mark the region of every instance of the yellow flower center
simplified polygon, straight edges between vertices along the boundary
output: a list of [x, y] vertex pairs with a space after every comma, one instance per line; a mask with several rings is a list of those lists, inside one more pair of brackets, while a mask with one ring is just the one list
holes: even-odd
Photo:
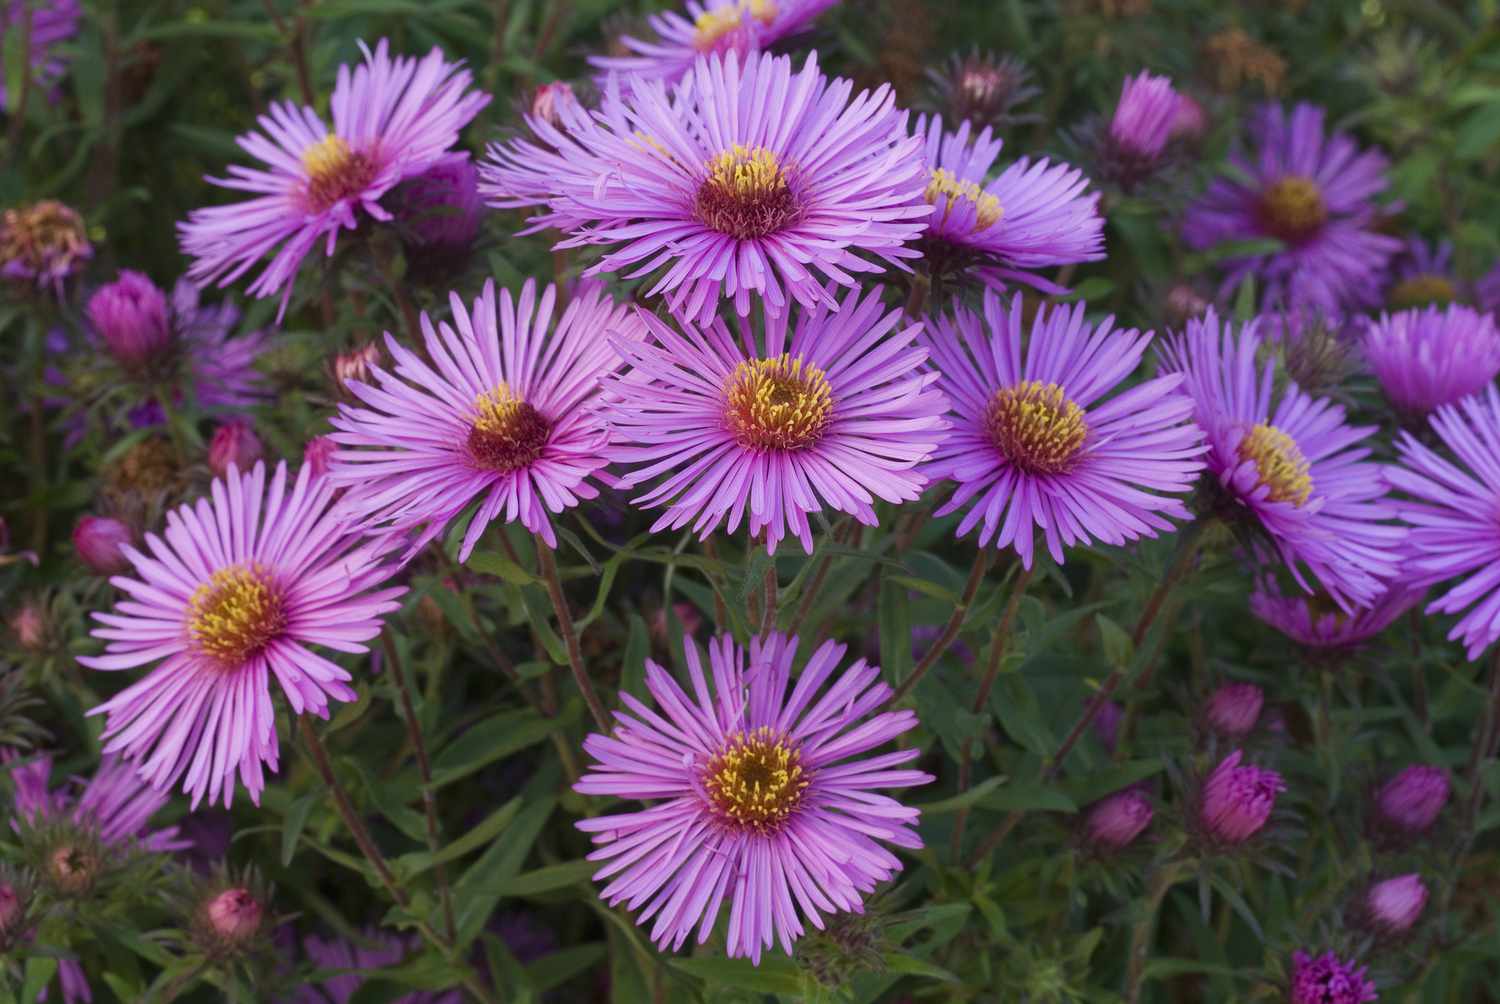
[[984, 191], [977, 183], [970, 181], [961, 181], [945, 168], [932, 169], [930, 179], [924, 193], [925, 200], [933, 206], [943, 204], [945, 221], [957, 203], [963, 201], [973, 204], [977, 210], [974, 232], [985, 230], [999, 221], [1003, 215], [1003, 208], [997, 197]]
[[474, 403], [475, 416], [467, 440], [468, 451], [478, 466], [505, 474], [525, 467], [538, 460], [548, 443], [551, 427], [550, 422], [533, 406], [511, 391], [503, 381], [494, 390], [479, 396]]
[[1057, 384], [1026, 380], [995, 392], [985, 412], [985, 425], [993, 445], [1015, 467], [1032, 474], [1059, 474], [1071, 469], [1088, 435], [1088, 427], [1083, 409], [1067, 397], [1063, 389]]
[[1288, 243], [1299, 243], [1314, 234], [1327, 220], [1327, 208], [1318, 184], [1313, 180], [1304, 176], [1290, 175], [1280, 179], [1262, 193], [1260, 205], [1260, 214], [1263, 224], [1270, 233]]
[[823, 371], [817, 367], [784, 353], [778, 357], [740, 362], [727, 381], [725, 387], [725, 420], [730, 432], [741, 446], [753, 449], [799, 450], [814, 445], [821, 437], [831, 416], [833, 406], [830, 386]]
[[787, 737], [762, 727], [746, 733], [735, 733], [723, 749], [708, 761], [702, 776], [704, 789], [715, 812], [725, 825], [764, 835], [777, 831], [799, 807], [810, 780], [801, 763], [800, 752]]
[[1396, 283], [1388, 295], [1389, 305], [1395, 310], [1453, 303], [1457, 297], [1457, 292], [1452, 281], [1440, 275], [1428, 274], [1419, 274]]
[[1269, 424], [1262, 423], [1254, 426], [1242, 439], [1238, 449], [1241, 459], [1253, 461], [1258, 471], [1258, 484], [1269, 488], [1268, 497], [1275, 502], [1290, 502], [1299, 508], [1307, 502], [1313, 488], [1309, 463], [1294, 440], [1285, 433]]
[[697, 218], [711, 229], [743, 240], [761, 237], [779, 230], [797, 217], [799, 207], [786, 170], [772, 151], [762, 147], [748, 148], [737, 144], [708, 161], [707, 174], [694, 200]]
[[308, 176], [306, 198], [313, 211], [323, 211], [345, 199], [358, 194], [370, 184], [378, 170], [375, 162], [365, 154], [353, 151], [343, 139], [330, 132], [324, 139], [308, 147], [302, 155], [302, 162]]
[[196, 589], [188, 604], [188, 633], [200, 652], [217, 660], [226, 668], [235, 668], [260, 651], [283, 631], [286, 621], [282, 595], [268, 571], [258, 564], [230, 566], [215, 572], [211, 578]]
[[778, 14], [778, 8], [774, 0], [740, 0], [736, 3], [723, 4], [700, 13], [695, 20], [694, 46], [701, 51], [710, 51], [728, 34], [740, 28], [747, 16], [768, 27], [774, 22]]

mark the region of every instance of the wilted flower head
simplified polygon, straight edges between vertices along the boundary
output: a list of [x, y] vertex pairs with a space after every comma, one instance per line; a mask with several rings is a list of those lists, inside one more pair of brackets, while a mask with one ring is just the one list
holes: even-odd
[[72, 536], [76, 556], [91, 570], [100, 575], [113, 575], [129, 567], [129, 560], [123, 552], [122, 547], [133, 542], [134, 534], [130, 527], [118, 519], [85, 515], [76, 523]]
[[1419, 834], [1429, 829], [1434, 823], [1449, 799], [1451, 787], [1448, 771], [1428, 765], [1411, 765], [1396, 774], [1381, 787], [1376, 796], [1376, 807], [1382, 821], [1407, 834]]
[[122, 270], [117, 280], [98, 289], [88, 300], [87, 313], [91, 324], [112, 356], [127, 369], [144, 368], [169, 348], [172, 340], [166, 295], [145, 275], [136, 271]]
[[1241, 762], [1243, 753], [1237, 750], [1224, 758], [1202, 786], [1197, 803], [1198, 821], [1204, 833], [1217, 842], [1230, 845], [1242, 843], [1262, 829], [1271, 816], [1278, 793], [1287, 789], [1283, 779], [1277, 772]]
[[1038, 95], [1041, 91], [1031, 83], [1031, 72], [1020, 59], [1010, 55], [1000, 56], [976, 48], [966, 55], [953, 54], [941, 68], [928, 70], [927, 75], [933, 86], [939, 113], [951, 121], [968, 121], [976, 128], [990, 127], [998, 129], [1035, 117], [1011, 115], [1014, 107]]
[[1399, 934], [1408, 931], [1420, 917], [1428, 901], [1429, 893], [1419, 873], [1411, 873], [1375, 883], [1368, 891], [1365, 898], [1364, 911], [1368, 922], [1380, 930], [1392, 934]]
[[37, 598], [24, 599], [10, 613], [7, 619], [8, 626], [18, 646], [25, 651], [38, 652], [45, 650], [49, 646], [50, 619], [46, 604]]
[[1134, 787], [1106, 797], [1091, 807], [1085, 819], [1085, 837], [1092, 845], [1105, 850], [1117, 850], [1130, 844], [1151, 822], [1153, 815], [1152, 801], [1149, 795], [1140, 789]]
[[1376, 987], [1367, 979], [1365, 967], [1342, 961], [1330, 951], [1315, 959], [1305, 952], [1299, 951], [1294, 954], [1293, 970], [1288, 1004], [1366, 1004], [1377, 999]]
[[383, 363], [383, 354], [378, 342], [373, 341], [335, 355], [331, 364], [332, 373], [339, 390], [345, 394], [352, 394], [350, 387], [351, 382], [370, 383], [374, 369]]
[[1369, 323], [1363, 340], [1363, 355], [1391, 405], [1409, 419], [1422, 416], [1440, 406], [1454, 403], [1487, 387], [1500, 371], [1500, 330], [1490, 314], [1452, 303], [1444, 309], [1434, 306], [1385, 314]]
[[33, 284], [61, 295], [62, 284], [94, 253], [85, 233], [84, 222], [77, 212], [62, 203], [52, 200], [43, 201], [4, 210], [0, 215], [0, 277]]
[[208, 450], [208, 465], [216, 476], [225, 476], [232, 465], [246, 471], [263, 456], [263, 447], [250, 421], [242, 418], [234, 418], [220, 424], [213, 433]]
[[479, 231], [484, 208], [477, 188], [478, 174], [467, 152], [444, 154], [423, 172], [404, 181], [393, 195], [392, 200], [397, 220], [409, 245], [408, 266], [428, 264], [424, 256], [437, 255], [446, 260], [467, 254]]
[[1264, 693], [1260, 687], [1254, 684], [1242, 682], [1237, 683], [1231, 682], [1220, 686], [1210, 697], [1203, 708], [1203, 720], [1207, 728], [1215, 734], [1231, 739], [1240, 739], [1252, 732], [1258, 720], [1264, 703]]

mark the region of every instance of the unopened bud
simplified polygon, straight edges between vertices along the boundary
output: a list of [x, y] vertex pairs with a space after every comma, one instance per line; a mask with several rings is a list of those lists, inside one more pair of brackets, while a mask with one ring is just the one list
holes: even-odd
[[75, 551], [78, 557], [90, 570], [100, 575], [114, 575], [129, 569], [131, 565], [122, 548], [133, 542], [133, 533], [128, 525], [117, 519], [85, 515], [78, 520], [72, 535]]
[[46, 876], [59, 892], [68, 896], [79, 896], [88, 892], [96, 880], [101, 862], [95, 849], [69, 843], [65, 843], [54, 848], [46, 859]]
[[1404, 769], [1388, 781], [1378, 792], [1377, 805], [1381, 817], [1394, 828], [1409, 834], [1418, 834], [1430, 828], [1446, 804], [1450, 794], [1450, 783], [1447, 772], [1439, 768], [1425, 765], [1413, 765]]
[[1391, 934], [1403, 933], [1411, 928], [1422, 914], [1428, 899], [1429, 893], [1419, 874], [1411, 873], [1382, 881], [1371, 887], [1366, 897], [1366, 911], [1371, 922], [1379, 928]]
[[0, 936], [8, 933], [20, 920], [25, 910], [25, 906], [20, 891], [12, 884], [8, 882], [0, 882]]
[[1251, 765], [1241, 765], [1242, 752], [1234, 751], [1222, 761], [1203, 785], [1199, 798], [1198, 819], [1204, 831], [1215, 840], [1229, 844], [1242, 843], [1264, 827], [1274, 808], [1277, 795], [1287, 787], [1277, 772]]
[[231, 888], [220, 892], [204, 905], [204, 916], [213, 934], [219, 941], [232, 944], [241, 944], [254, 937], [259, 930], [264, 916], [264, 907], [247, 888]]
[[172, 340], [166, 296], [146, 275], [130, 270], [122, 270], [117, 280], [98, 289], [88, 301], [87, 312], [90, 322], [112, 356], [123, 366], [134, 369], [144, 367], [168, 350]]
[[39, 601], [31, 600], [25, 602], [10, 615], [9, 626], [17, 644], [24, 650], [37, 653], [47, 648], [48, 620], [44, 606]]
[[1093, 844], [1106, 850], [1118, 850], [1130, 844], [1151, 822], [1153, 815], [1152, 799], [1136, 787], [1110, 795], [1096, 804], [1089, 810], [1085, 823], [1086, 838]]
[[1260, 687], [1249, 683], [1229, 683], [1222, 686], [1211, 695], [1204, 709], [1204, 720], [1209, 730], [1221, 736], [1232, 739], [1240, 739], [1252, 732], [1260, 716], [1264, 701], [1264, 694]]
[[208, 465], [215, 475], [222, 476], [226, 475], [230, 466], [234, 465], [242, 472], [247, 472], [255, 462], [263, 457], [263, 448], [250, 423], [243, 419], [232, 419], [219, 425], [213, 434], [208, 450]]

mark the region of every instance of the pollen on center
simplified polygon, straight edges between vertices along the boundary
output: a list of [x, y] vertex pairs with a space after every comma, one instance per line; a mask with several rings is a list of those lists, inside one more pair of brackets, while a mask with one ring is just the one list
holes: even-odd
[[716, 815], [724, 825], [763, 835], [774, 832], [786, 823], [802, 802], [809, 784], [809, 775], [802, 765], [800, 751], [790, 739], [766, 727], [733, 734], [722, 749], [709, 760], [702, 774], [703, 789]]
[[725, 386], [725, 419], [729, 430], [739, 444], [752, 449], [800, 450], [816, 444], [825, 431], [833, 410], [831, 387], [822, 369], [804, 362], [804, 358], [783, 353], [773, 358], [742, 361], [729, 376]]

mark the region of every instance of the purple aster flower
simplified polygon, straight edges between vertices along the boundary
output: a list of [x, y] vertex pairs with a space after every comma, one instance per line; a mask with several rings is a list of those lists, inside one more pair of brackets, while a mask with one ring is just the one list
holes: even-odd
[[590, 56], [588, 62], [603, 71], [617, 71], [630, 80], [659, 80], [671, 85], [684, 77], [699, 57], [735, 53], [744, 61], [786, 37], [806, 30], [815, 19], [839, 0], [723, 0], [706, 4], [687, 0], [687, 17], [673, 10], [651, 15], [646, 19], [657, 37], [653, 42], [625, 35], [617, 41], [634, 56]]
[[0, 278], [34, 285], [61, 297], [64, 282], [81, 268], [93, 253], [82, 218], [72, 208], [54, 200], [45, 200], [7, 209], [0, 213]]
[[1111, 851], [1122, 849], [1132, 843], [1151, 822], [1154, 812], [1150, 795], [1138, 788], [1133, 787], [1104, 798], [1089, 809], [1084, 821], [1084, 833], [1087, 840], [1094, 846], [1102, 850]]
[[445, 257], [462, 255], [468, 252], [479, 231], [484, 208], [478, 190], [478, 173], [467, 152], [442, 155], [425, 171], [404, 181], [392, 196], [396, 218], [413, 245], [412, 264], [421, 262], [423, 255], [435, 254]]
[[1287, 788], [1283, 780], [1277, 772], [1241, 762], [1243, 754], [1238, 749], [1224, 758], [1203, 785], [1198, 797], [1198, 821], [1204, 833], [1217, 842], [1230, 845], [1242, 843], [1261, 830], [1270, 818], [1278, 794]]
[[1266, 104], [1252, 120], [1251, 131], [1257, 148], [1253, 157], [1237, 153], [1230, 162], [1235, 174], [1220, 175], [1188, 213], [1182, 230], [1189, 246], [1202, 250], [1225, 242], [1274, 237], [1284, 244], [1281, 250], [1232, 259], [1222, 290], [1227, 294], [1253, 273], [1261, 280], [1270, 300], [1290, 306], [1310, 305], [1334, 312], [1348, 306], [1372, 306], [1380, 301], [1382, 275], [1401, 241], [1374, 231], [1376, 211], [1372, 198], [1387, 187], [1386, 160], [1380, 153], [1359, 150], [1352, 138], [1341, 132], [1325, 134], [1323, 109], [1301, 102], [1288, 115], [1280, 105]]
[[1151, 170], [1165, 151], [1176, 126], [1180, 100], [1170, 78], [1143, 71], [1133, 77], [1127, 77], [1123, 83], [1121, 95], [1108, 128], [1108, 141], [1113, 155], [1136, 163], [1138, 172]]
[[1451, 242], [1445, 240], [1433, 245], [1418, 237], [1410, 237], [1404, 243], [1404, 248], [1393, 261], [1391, 281], [1385, 295], [1385, 301], [1392, 309], [1401, 310], [1432, 305], [1443, 306], [1459, 299], [1459, 283], [1452, 266], [1453, 248]]
[[142, 774], [159, 790], [181, 781], [195, 806], [204, 797], [230, 805], [237, 773], [256, 804], [264, 786], [263, 765], [277, 769], [278, 747], [270, 683], [274, 677], [295, 713], [311, 712], [326, 719], [329, 700], [354, 700], [349, 673], [308, 646], [362, 654], [405, 588], [375, 589], [392, 571], [380, 562], [383, 548], [350, 532], [344, 516], [333, 509], [334, 486], [303, 468], [291, 486], [282, 462], [268, 484], [263, 463], [246, 476], [234, 469], [212, 485], [211, 497], [168, 513], [165, 537], [146, 535], [147, 552], [126, 548], [138, 578], [117, 576], [110, 581], [128, 596], [110, 613], [96, 613], [94, 636], [108, 642], [104, 655], [78, 658], [88, 668], [114, 671], [158, 663], [152, 671], [88, 714], [106, 714], [105, 749], [139, 762]]
[[957, 490], [935, 515], [968, 509], [956, 532], [962, 537], [978, 524], [980, 545], [1013, 546], [1028, 569], [1032, 564], [1034, 531], [1041, 530], [1054, 561], [1063, 562], [1063, 547], [1099, 540], [1116, 545], [1171, 528], [1168, 517], [1191, 518], [1179, 495], [1189, 491], [1202, 467], [1202, 435], [1190, 420], [1194, 403], [1178, 391], [1181, 375], [1154, 378], [1106, 399], [1137, 367], [1152, 335], [1114, 329], [1112, 317], [1093, 327], [1086, 322], [1084, 304], [1038, 309], [1023, 352], [1021, 304], [1014, 299], [1008, 309], [996, 294], [986, 290], [983, 319], [959, 306], [951, 319], [939, 316], [924, 337], [953, 408], [955, 429], [944, 438], [926, 473], [957, 482]]
[[1369, 606], [1350, 612], [1343, 611], [1325, 593], [1286, 595], [1271, 576], [1262, 577], [1249, 599], [1250, 610], [1258, 618], [1306, 648], [1331, 652], [1344, 652], [1358, 647], [1380, 634], [1398, 618], [1420, 602], [1428, 587], [1407, 582], [1399, 574]]
[[[397, 966], [417, 947], [415, 938], [368, 928], [358, 942], [343, 940], [326, 940], [312, 934], [303, 939], [303, 948], [309, 960], [319, 969], [344, 971], [315, 985], [302, 985], [284, 1004], [348, 1004], [372, 972]], [[391, 1004], [460, 1004], [464, 999], [459, 990], [442, 991], [416, 991], [391, 999]]]
[[827, 281], [853, 287], [858, 273], [878, 272], [919, 254], [906, 244], [920, 235], [927, 208], [920, 200], [924, 178], [916, 139], [906, 136], [904, 117], [888, 84], [853, 97], [850, 81], [823, 77], [813, 53], [795, 73], [789, 57], [739, 56], [700, 60], [670, 93], [660, 80], [636, 80], [628, 101], [613, 80], [597, 113], [564, 108], [565, 132], [533, 116], [527, 122], [542, 145], [524, 140], [490, 147], [483, 191], [496, 206], [548, 205], [525, 233], [554, 226], [571, 234], [557, 248], [604, 244], [613, 248], [584, 275], [597, 275], [631, 268], [628, 279], [663, 271], [647, 293], [664, 295], [673, 312], [707, 326], [726, 297], [744, 317], [756, 293], [771, 314], [785, 314], [790, 298], [806, 306], [836, 303]]
[[1171, 341], [1162, 354], [1168, 368], [1187, 374], [1186, 389], [1196, 402], [1196, 419], [1209, 443], [1208, 468], [1223, 494], [1223, 510], [1250, 516], [1265, 531], [1268, 547], [1283, 561], [1299, 586], [1311, 592], [1307, 571], [1342, 610], [1372, 604], [1396, 572], [1405, 528], [1381, 522], [1396, 515], [1396, 506], [1386, 500], [1387, 487], [1380, 466], [1367, 460], [1369, 448], [1359, 444], [1374, 428], [1346, 425], [1343, 407], [1309, 395], [1290, 383], [1274, 394], [1274, 362], [1256, 363], [1260, 342], [1253, 322], [1237, 330], [1210, 311], [1202, 320], [1189, 321], [1186, 334]]
[[653, 922], [650, 938], [660, 947], [679, 949], [696, 929], [698, 943], [706, 941], [728, 899], [727, 955], [755, 961], [778, 940], [788, 955], [807, 922], [823, 930], [825, 913], [862, 912], [864, 896], [902, 870], [901, 862], [882, 842], [913, 850], [923, 846], [915, 827], [919, 812], [873, 790], [924, 784], [934, 779], [924, 772], [899, 768], [921, 755], [915, 747], [867, 757], [863, 755], [917, 725], [912, 710], [884, 711], [860, 721], [885, 705], [892, 691], [863, 659], [836, 673], [847, 647], [827, 640], [813, 653], [789, 691], [797, 639], [774, 633], [751, 641], [748, 652], [723, 635], [709, 644], [711, 691], [695, 642], [685, 646], [691, 697], [662, 666], [646, 660], [646, 684], [661, 710], [652, 709], [625, 691], [613, 735], [590, 734], [583, 747], [598, 763], [574, 785], [578, 793], [650, 801], [644, 809], [583, 820], [577, 826], [593, 835], [604, 901], [641, 910], [637, 923]]
[[1420, 834], [1431, 827], [1448, 801], [1451, 791], [1451, 782], [1446, 770], [1431, 765], [1416, 764], [1403, 769], [1384, 784], [1376, 793], [1376, 806], [1380, 819], [1397, 830], [1407, 834]]
[[1500, 332], [1490, 314], [1452, 303], [1445, 310], [1435, 306], [1382, 315], [1369, 323], [1363, 341], [1364, 356], [1390, 404], [1408, 419], [1422, 416], [1442, 405], [1454, 403], [1487, 387], [1500, 370]]
[[548, 284], [538, 302], [535, 280], [527, 280], [517, 300], [505, 289], [497, 302], [492, 280], [468, 311], [456, 293], [449, 294], [454, 321], [434, 325], [424, 312], [421, 322], [428, 361], [387, 335], [394, 370], [372, 367], [375, 382], [347, 384], [364, 407], [342, 404], [330, 438], [338, 445], [328, 479], [349, 491], [341, 504], [363, 526], [387, 525], [403, 533], [421, 527], [408, 556], [437, 536], [471, 503], [479, 501], [458, 555], [464, 561], [494, 518], [520, 522], [554, 548], [556, 543], [550, 517], [599, 494], [590, 479], [602, 480], [608, 431], [595, 406], [600, 376], [620, 366], [608, 337], [626, 341], [642, 337], [644, 326], [593, 282], [582, 287], [553, 329], [556, 288]]
[[609, 456], [631, 467], [621, 482], [626, 488], [656, 482], [635, 504], [667, 507], [651, 530], [689, 525], [704, 539], [725, 520], [732, 534], [748, 513], [750, 535], [763, 538], [769, 554], [786, 535], [795, 536], [810, 554], [813, 547], [808, 515], [826, 508], [848, 513], [867, 526], [876, 525], [875, 499], [898, 503], [916, 500], [928, 481], [918, 468], [938, 448], [948, 403], [923, 368], [928, 352], [914, 343], [918, 325], [905, 325], [900, 310], [885, 311], [876, 288], [862, 293], [851, 289], [834, 314], [820, 306], [800, 312], [794, 328], [787, 315], [766, 318], [759, 342], [746, 321], [735, 338], [721, 319], [704, 330], [684, 322], [679, 330], [641, 311], [652, 337], [649, 341], [613, 343], [632, 370], [605, 380], [613, 438]]
[[1066, 164], [1023, 158], [1012, 163], [991, 180], [986, 180], [1004, 144], [988, 127], [972, 136], [969, 122], [962, 122], [955, 132], [944, 132], [942, 118], [918, 118], [915, 133], [924, 139], [925, 199], [930, 206], [920, 247], [934, 277], [950, 277], [970, 271], [987, 284], [997, 289], [1012, 281], [1030, 285], [1050, 294], [1067, 291], [1032, 272], [1038, 268], [1103, 259], [1103, 219], [1098, 210], [1099, 193], [1084, 193], [1089, 181], [1080, 171]]
[[[31, 71], [31, 86], [46, 93], [49, 100], [56, 100], [55, 87], [66, 71], [66, 61], [55, 49], [58, 43], [68, 40], [76, 34], [81, 14], [79, 0], [11, 0], [0, 5], [0, 39], [20, 32], [29, 14], [28, 42]], [[2, 59], [0, 59], [0, 108], [13, 113], [13, 95], [8, 93], [5, 82], [10, 78]]]
[[248, 289], [257, 298], [282, 293], [280, 311], [284, 313], [299, 264], [321, 242], [331, 256], [340, 229], [358, 229], [361, 213], [381, 222], [393, 217], [378, 201], [401, 181], [425, 173], [456, 143], [459, 131], [490, 101], [487, 95], [469, 90], [472, 76], [457, 63], [448, 63], [437, 47], [422, 59], [390, 57], [384, 38], [372, 53], [360, 43], [366, 61], [352, 71], [342, 65], [331, 101], [333, 125], [329, 129], [313, 109], [288, 102], [272, 105], [269, 114], [259, 118], [261, 130], [238, 137], [239, 146], [270, 169], [231, 166], [228, 178], [207, 178], [215, 185], [256, 194], [244, 202], [195, 210], [179, 228], [181, 249], [195, 260], [188, 274], [194, 279], [225, 284], [239, 278], [271, 254], [271, 260]]
[[86, 514], [76, 523], [72, 536], [75, 552], [81, 562], [97, 575], [111, 575], [126, 571], [131, 565], [122, 548], [133, 543], [135, 535], [132, 529], [122, 521], [109, 517], [100, 517]]
[[1330, 951], [1315, 959], [1305, 952], [1297, 951], [1293, 957], [1293, 968], [1289, 1004], [1364, 1004], [1377, 1000], [1376, 987], [1366, 977], [1366, 967], [1344, 962]]
[[253, 363], [266, 350], [267, 334], [259, 330], [244, 335], [232, 336], [241, 318], [240, 310], [229, 300], [212, 306], [201, 304], [199, 287], [188, 279], [179, 279], [172, 292], [172, 323], [179, 342], [179, 350], [186, 358], [193, 394], [199, 407], [210, 411], [239, 410], [258, 403], [267, 396]]
[[1469, 659], [1474, 661], [1500, 634], [1500, 529], [1493, 516], [1500, 504], [1500, 471], [1494, 460], [1500, 453], [1500, 396], [1492, 385], [1483, 392], [1435, 410], [1430, 422], [1433, 432], [1460, 462], [1455, 464], [1406, 431], [1397, 442], [1402, 462], [1386, 472], [1391, 484], [1413, 498], [1402, 507], [1402, 516], [1412, 527], [1409, 539], [1410, 558], [1407, 569], [1414, 581], [1425, 585], [1460, 580], [1426, 608], [1429, 613], [1464, 614], [1447, 636], [1464, 641]]
[[1366, 893], [1364, 906], [1368, 921], [1380, 931], [1391, 934], [1401, 934], [1411, 929], [1422, 914], [1429, 897], [1428, 890], [1419, 873], [1412, 873], [1377, 882]]
[[1261, 688], [1251, 683], [1231, 682], [1221, 686], [1210, 696], [1203, 709], [1203, 721], [1210, 731], [1230, 739], [1242, 739], [1254, 730], [1264, 704], [1264, 693]]

